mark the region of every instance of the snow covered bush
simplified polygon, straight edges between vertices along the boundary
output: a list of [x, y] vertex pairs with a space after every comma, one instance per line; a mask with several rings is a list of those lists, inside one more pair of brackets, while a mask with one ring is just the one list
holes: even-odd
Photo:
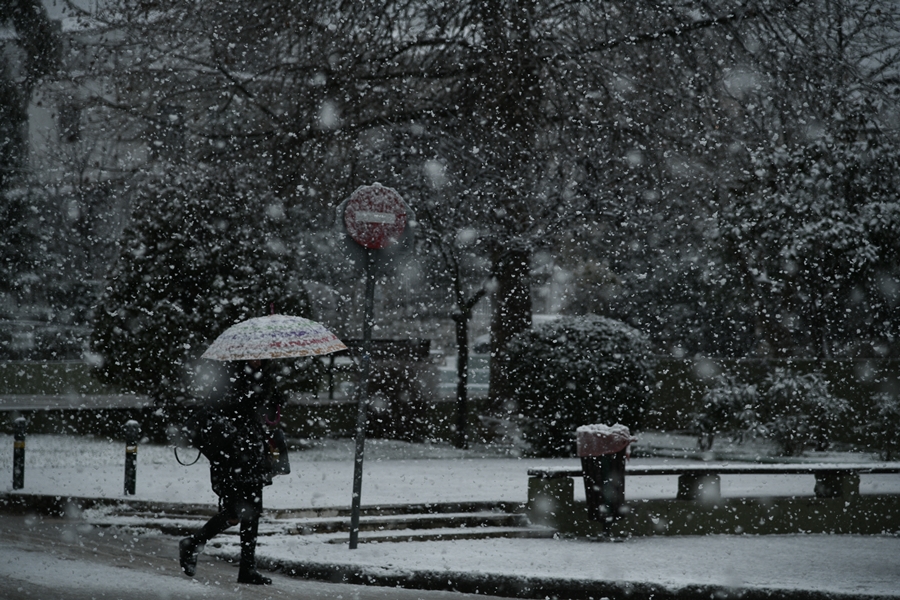
[[[900, 221], [897, 191], [900, 178], [900, 153], [894, 143], [878, 143], [875, 136], [859, 136], [858, 131], [872, 131], [867, 123], [861, 130], [840, 132], [840, 128], [860, 126], [861, 121], [837, 119], [832, 124], [838, 132], [797, 143], [759, 147], [749, 150], [750, 166], [716, 218], [718, 226], [709, 230], [711, 246], [720, 250], [723, 268], [721, 287], [735, 292], [737, 323], [755, 323], [753, 337], [773, 349], [816, 356], [852, 355], [855, 350], [894, 336], [890, 331], [896, 299], [895, 282], [888, 286], [880, 282], [897, 280], [897, 243]], [[863, 121], [874, 117], [873, 106], [852, 102], [852, 112]]]
[[798, 455], [811, 446], [818, 450], [827, 449], [837, 428], [844, 424], [850, 413], [849, 404], [844, 400], [836, 397], [830, 392], [827, 381], [821, 373], [798, 374], [788, 370], [779, 368], [767, 376], [762, 386], [759, 408], [762, 431], [778, 445], [782, 454], [788, 456]]
[[507, 346], [506, 359], [523, 426], [523, 434], [532, 454], [538, 456], [572, 456], [574, 433], [578, 426], [596, 423], [614, 424], [621, 423], [633, 430], [639, 427], [653, 376], [650, 354], [650, 343], [644, 334], [622, 322], [593, 315], [576, 317], [565, 317], [527, 330], [514, 337]]
[[875, 395], [874, 400], [874, 411], [871, 419], [865, 428], [872, 446], [878, 450], [884, 460], [892, 460], [900, 454], [900, 399], [895, 395], [883, 392]]
[[217, 335], [238, 321], [275, 312], [303, 316], [310, 315], [309, 301], [287, 247], [292, 224], [280, 202], [249, 166], [233, 163], [228, 171], [201, 164], [193, 166], [175, 165], [159, 173], [145, 173], [135, 176], [129, 193], [134, 206], [130, 224], [121, 237], [119, 255], [107, 277], [105, 290], [94, 313], [90, 358], [100, 380], [130, 393], [145, 394], [166, 407], [190, 397], [197, 359]]
[[741, 440], [744, 434], [755, 429], [758, 423], [756, 406], [757, 400], [757, 386], [740, 382], [730, 375], [720, 375], [710, 389], [703, 395], [701, 408], [693, 415], [692, 429], [698, 437], [698, 443], [701, 450], [711, 450], [716, 434], [736, 434]]

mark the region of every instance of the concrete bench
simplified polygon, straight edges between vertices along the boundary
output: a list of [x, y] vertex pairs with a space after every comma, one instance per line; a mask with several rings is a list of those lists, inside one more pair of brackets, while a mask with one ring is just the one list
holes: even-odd
[[[678, 476], [677, 498], [681, 500], [696, 500], [715, 501], [721, 498], [721, 475], [815, 475], [814, 493], [816, 497], [823, 498], [851, 497], [859, 494], [860, 473], [875, 474], [900, 474], [900, 463], [844, 464], [825, 465], [821, 464], [749, 464], [705, 464], [669, 466], [665, 465], [636, 467], [626, 466], [626, 479], [635, 476]], [[529, 468], [528, 474], [530, 479], [545, 486], [552, 480], [572, 479], [583, 476], [582, 469], [578, 467]]]

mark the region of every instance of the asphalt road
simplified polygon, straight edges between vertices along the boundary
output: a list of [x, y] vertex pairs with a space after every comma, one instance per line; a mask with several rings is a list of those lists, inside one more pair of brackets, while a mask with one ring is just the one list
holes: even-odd
[[102, 599], [142, 600], [220, 598], [260, 599], [267, 598], [367, 600], [486, 600], [487, 596], [363, 586], [302, 580], [272, 573], [273, 586], [253, 586], [236, 584], [237, 566], [201, 554], [196, 577], [191, 580], [182, 573], [177, 561], [177, 538], [156, 533], [120, 528], [99, 528], [77, 521], [57, 518], [0, 514], [0, 599], [80, 600]]

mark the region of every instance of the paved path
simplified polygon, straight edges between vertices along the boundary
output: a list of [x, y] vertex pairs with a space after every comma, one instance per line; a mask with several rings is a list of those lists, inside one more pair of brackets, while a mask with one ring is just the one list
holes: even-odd
[[7, 600], [30, 599], [53, 600], [92, 600], [98, 598], [137, 600], [186, 599], [291, 599], [320, 600], [341, 598], [359, 600], [471, 600], [487, 598], [442, 591], [424, 591], [312, 581], [272, 573], [273, 586], [251, 586], [236, 584], [237, 568], [233, 563], [204, 556], [200, 558], [196, 578], [188, 578], [181, 571], [177, 561], [176, 540], [168, 536], [143, 535], [130, 532], [105, 530], [66, 520], [4, 515], [0, 514], [0, 598]]

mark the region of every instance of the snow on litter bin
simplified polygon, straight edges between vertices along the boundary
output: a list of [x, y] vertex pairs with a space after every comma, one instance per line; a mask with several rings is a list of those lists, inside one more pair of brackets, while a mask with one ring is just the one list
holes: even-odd
[[636, 440], [625, 425], [617, 424], [610, 426], [600, 424], [579, 426], [576, 431], [577, 439], [577, 452], [581, 460], [587, 501], [588, 515], [591, 520], [609, 522], [618, 517], [624, 500], [625, 484], [625, 463], [629, 445]]

